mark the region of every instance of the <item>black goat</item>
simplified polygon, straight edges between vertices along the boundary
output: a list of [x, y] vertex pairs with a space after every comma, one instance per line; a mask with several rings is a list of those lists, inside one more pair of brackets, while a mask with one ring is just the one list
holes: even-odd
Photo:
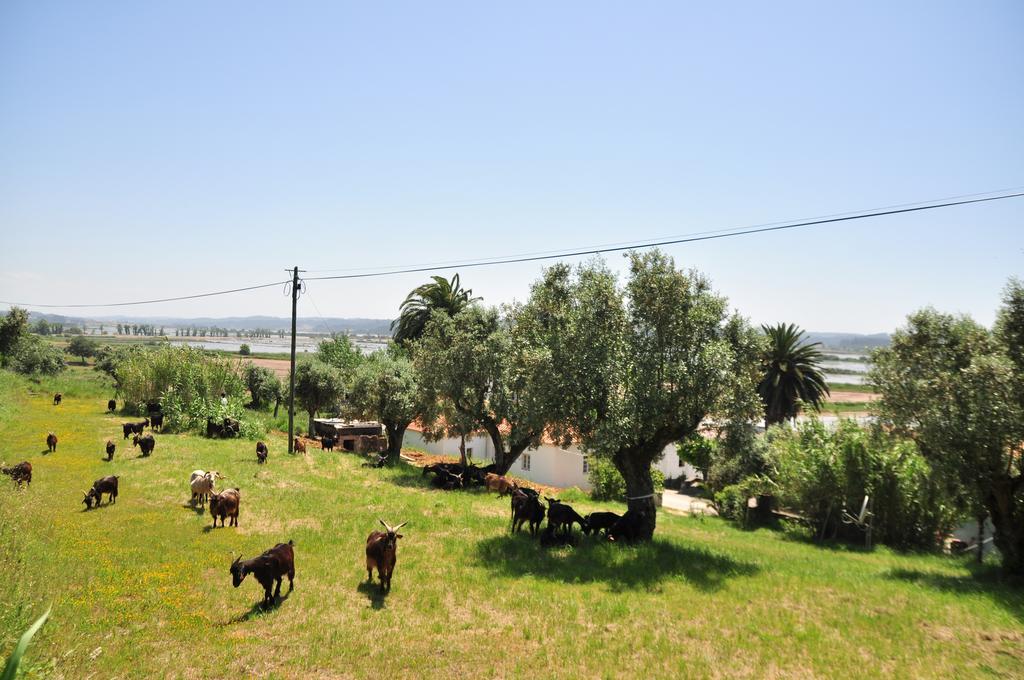
[[159, 428], [161, 431], [164, 423], [164, 413], [152, 413], [150, 416], [150, 427], [153, 429]]
[[56, 393], [53, 398], [53, 405], [56, 406], [61, 404], [62, 398], [62, 394], [60, 393]]
[[572, 532], [572, 523], [578, 523], [585, 534], [588, 530], [588, 525], [586, 520], [581, 516], [570, 506], [556, 499], [545, 497], [549, 505], [548, 512], [548, 529], [554, 531], [560, 529], [566, 536]]
[[117, 400], [111, 399], [109, 401], [108, 399], [107, 409], [110, 413], [115, 411], [117, 406], [116, 401]]
[[149, 425], [149, 418], [134, 423], [130, 422], [122, 424], [123, 434], [125, 440], [129, 439], [132, 434], [141, 435], [143, 432], [145, 427]]
[[332, 451], [336, 443], [335, 438], [327, 436], [323, 436], [321, 439], [321, 446], [323, 451]]
[[115, 445], [112, 441], [108, 439], [105, 448], [107, 456], [107, 461], [111, 461], [113, 458], [116, 449]]
[[108, 503], [115, 503], [118, 493], [118, 476], [107, 476], [95, 481], [92, 487], [88, 492], [84, 492], [83, 504], [90, 510], [94, 501], [98, 508], [102, 501], [102, 496], [104, 493], [108, 494]]
[[640, 539], [643, 533], [643, 527], [646, 522], [647, 514], [645, 510], [639, 510], [629, 509], [607, 532], [609, 541], [624, 542], [633, 542]]
[[143, 457], [147, 457], [152, 453], [155, 448], [155, 439], [152, 434], [147, 434], [143, 435], [135, 435], [133, 438], [133, 447], [138, 446], [141, 450]]
[[511, 501], [512, 520], [510, 528], [512, 533], [517, 533], [524, 523], [528, 523], [531, 536], [536, 535], [545, 516], [545, 510], [537, 496], [523, 493], [521, 489], [517, 488], [512, 492]]
[[266, 462], [268, 455], [268, 449], [265, 443], [261, 441], [256, 443], [256, 452], [257, 460], [258, 464], [262, 464]]
[[595, 512], [588, 514], [585, 518], [589, 527], [583, 532], [588, 535], [594, 534], [598, 534], [603, 530], [607, 533], [622, 516], [612, 512]]
[[46, 442], [49, 452], [55, 452], [58, 444], [58, 438], [53, 432], [49, 432], [46, 438]]
[[[284, 575], [289, 577], [289, 593], [294, 589], [294, 578], [295, 574], [293, 541], [289, 539], [289, 543], [280, 543], [256, 557], [243, 561], [240, 555], [230, 566], [233, 585], [236, 589], [248, 574], [253, 574], [256, 579], [264, 588], [264, 598], [261, 605], [265, 608], [271, 607], [279, 596]], [[272, 590], [276, 579], [276, 591]]]

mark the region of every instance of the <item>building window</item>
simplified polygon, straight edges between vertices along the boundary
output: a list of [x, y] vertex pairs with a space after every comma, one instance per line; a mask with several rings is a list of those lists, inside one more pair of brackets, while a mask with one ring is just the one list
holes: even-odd
[[582, 468], [583, 474], [589, 474], [589, 461], [588, 456], [584, 455], [582, 458]]
[[530, 458], [530, 454], [523, 454], [521, 458], [521, 466], [523, 471], [529, 471], [531, 462]]

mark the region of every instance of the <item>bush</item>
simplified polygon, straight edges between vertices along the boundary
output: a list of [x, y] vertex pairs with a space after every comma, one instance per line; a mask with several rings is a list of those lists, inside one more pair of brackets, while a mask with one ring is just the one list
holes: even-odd
[[698, 434], [695, 434], [677, 444], [677, 449], [680, 465], [688, 464], [694, 467], [700, 473], [705, 481], [709, 478], [709, 471], [713, 462], [719, 457], [717, 441]]
[[779, 486], [778, 496], [781, 503], [807, 517], [820, 534], [859, 540], [864, 536], [855, 526], [843, 523], [841, 514], [844, 508], [853, 515], [859, 512], [865, 496], [870, 496], [872, 504], [872, 528], [874, 540], [898, 548], [935, 547], [937, 536], [956, 524], [958, 511], [946, 495], [942, 481], [913, 443], [882, 432], [863, 428], [852, 421], [842, 421], [833, 433], [819, 421], [810, 419], [793, 430], [787, 427], [771, 428], [769, 435], [769, 455], [772, 477]]
[[[207, 355], [200, 349], [187, 346], [177, 347], [166, 345], [118, 354], [113, 370], [127, 409], [142, 413], [148, 401], [158, 401], [162, 404], [168, 427], [178, 430], [205, 430], [207, 417], [221, 422], [225, 416], [240, 420], [242, 436], [257, 436], [264, 430], [261, 423], [244, 415], [245, 387], [237, 368], [230, 360]], [[224, 392], [229, 400], [226, 406], [221, 404], [220, 394]]]
[[714, 495], [715, 505], [719, 515], [728, 519], [739, 520], [745, 520], [747, 515], [746, 511], [748, 500], [753, 497], [773, 494], [776, 490], [776, 486], [771, 479], [762, 475], [752, 475], [735, 484], [730, 484]]
[[768, 470], [767, 455], [767, 443], [765, 437], [757, 437], [753, 429], [749, 427], [736, 427], [726, 431], [715, 447], [708, 474], [708, 486], [713, 491], [721, 491], [727, 486], [737, 484], [748, 477], [765, 474]]
[[26, 335], [18, 341], [7, 361], [7, 365], [16, 372], [28, 375], [54, 375], [64, 370], [66, 366], [62, 351], [35, 335]]
[[274, 372], [266, 368], [256, 366], [250, 363], [246, 365], [243, 373], [246, 386], [250, 393], [253, 408], [261, 409], [276, 399], [282, 386]]
[[[608, 500], [621, 501], [625, 499], [626, 493], [626, 486], [625, 481], [621, 474], [611, 461], [603, 458], [593, 457], [590, 462], [589, 479], [592, 486], [590, 493], [591, 497], [596, 500]], [[664, 475], [658, 468], [652, 468], [651, 472], [654, 483], [654, 492], [662, 492], [664, 488]]]
[[239, 350], [239, 354], [243, 356], [247, 356], [251, 355], [251, 347], [247, 344], [241, 344]]

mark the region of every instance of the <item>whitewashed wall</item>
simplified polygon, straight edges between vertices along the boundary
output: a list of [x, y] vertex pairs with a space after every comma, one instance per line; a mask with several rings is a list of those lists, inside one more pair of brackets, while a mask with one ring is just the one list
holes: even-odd
[[[537, 449], [526, 451], [511, 467], [509, 474], [541, 484], [563, 488], [577, 487], [587, 492], [592, 488], [584, 468], [584, 454], [574, 445], [564, 449], [551, 445], [543, 445]], [[408, 428], [404, 440], [405, 445], [422, 449], [436, 455], [459, 456], [459, 438], [450, 438], [428, 443], [419, 432]], [[684, 473], [689, 480], [697, 475], [690, 465], [680, 466], [675, 445], [671, 445], [666, 448], [664, 457], [655, 466], [669, 477], [678, 477]], [[476, 436], [466, 440], [467, 453], [471, 448], [474, 461], [484, 464], [494, 461], [494, 449], [489, 437]]]

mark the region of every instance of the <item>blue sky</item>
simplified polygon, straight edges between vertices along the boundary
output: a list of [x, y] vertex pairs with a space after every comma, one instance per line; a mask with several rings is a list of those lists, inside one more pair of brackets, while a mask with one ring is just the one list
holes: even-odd
[[[628, 241], [853, 210], [1024, 185], [1024, 3], [819, 3], [476, 3], [198, 2], [134, 3], [6, 1], [0, 9], [0, 299], [41, 303], [92, 303], [182, 294], [279, 280], [294, 263], [310, 271], [415, 264]], [[667, 248], [680, 266], [702, 269], [740, 312], [756, 323], [786, 321], [819, 331], [888, 332], [923, 304], [968, 313], [989, 324], [1008, 276], [1024, 274], [1024, 198], [1013, 201]], [[421, 274], [348, 282], [310, 282], [310, 296], [323, 315], [391, 317], [408, 290], [426, 279]], [[271, 289], [215, 299], [81, 314], [213, 315], [289, 314], [281, 290]], [[541, 264], [462, 271], [463, 282], [492, 304], [525, 298]]]

